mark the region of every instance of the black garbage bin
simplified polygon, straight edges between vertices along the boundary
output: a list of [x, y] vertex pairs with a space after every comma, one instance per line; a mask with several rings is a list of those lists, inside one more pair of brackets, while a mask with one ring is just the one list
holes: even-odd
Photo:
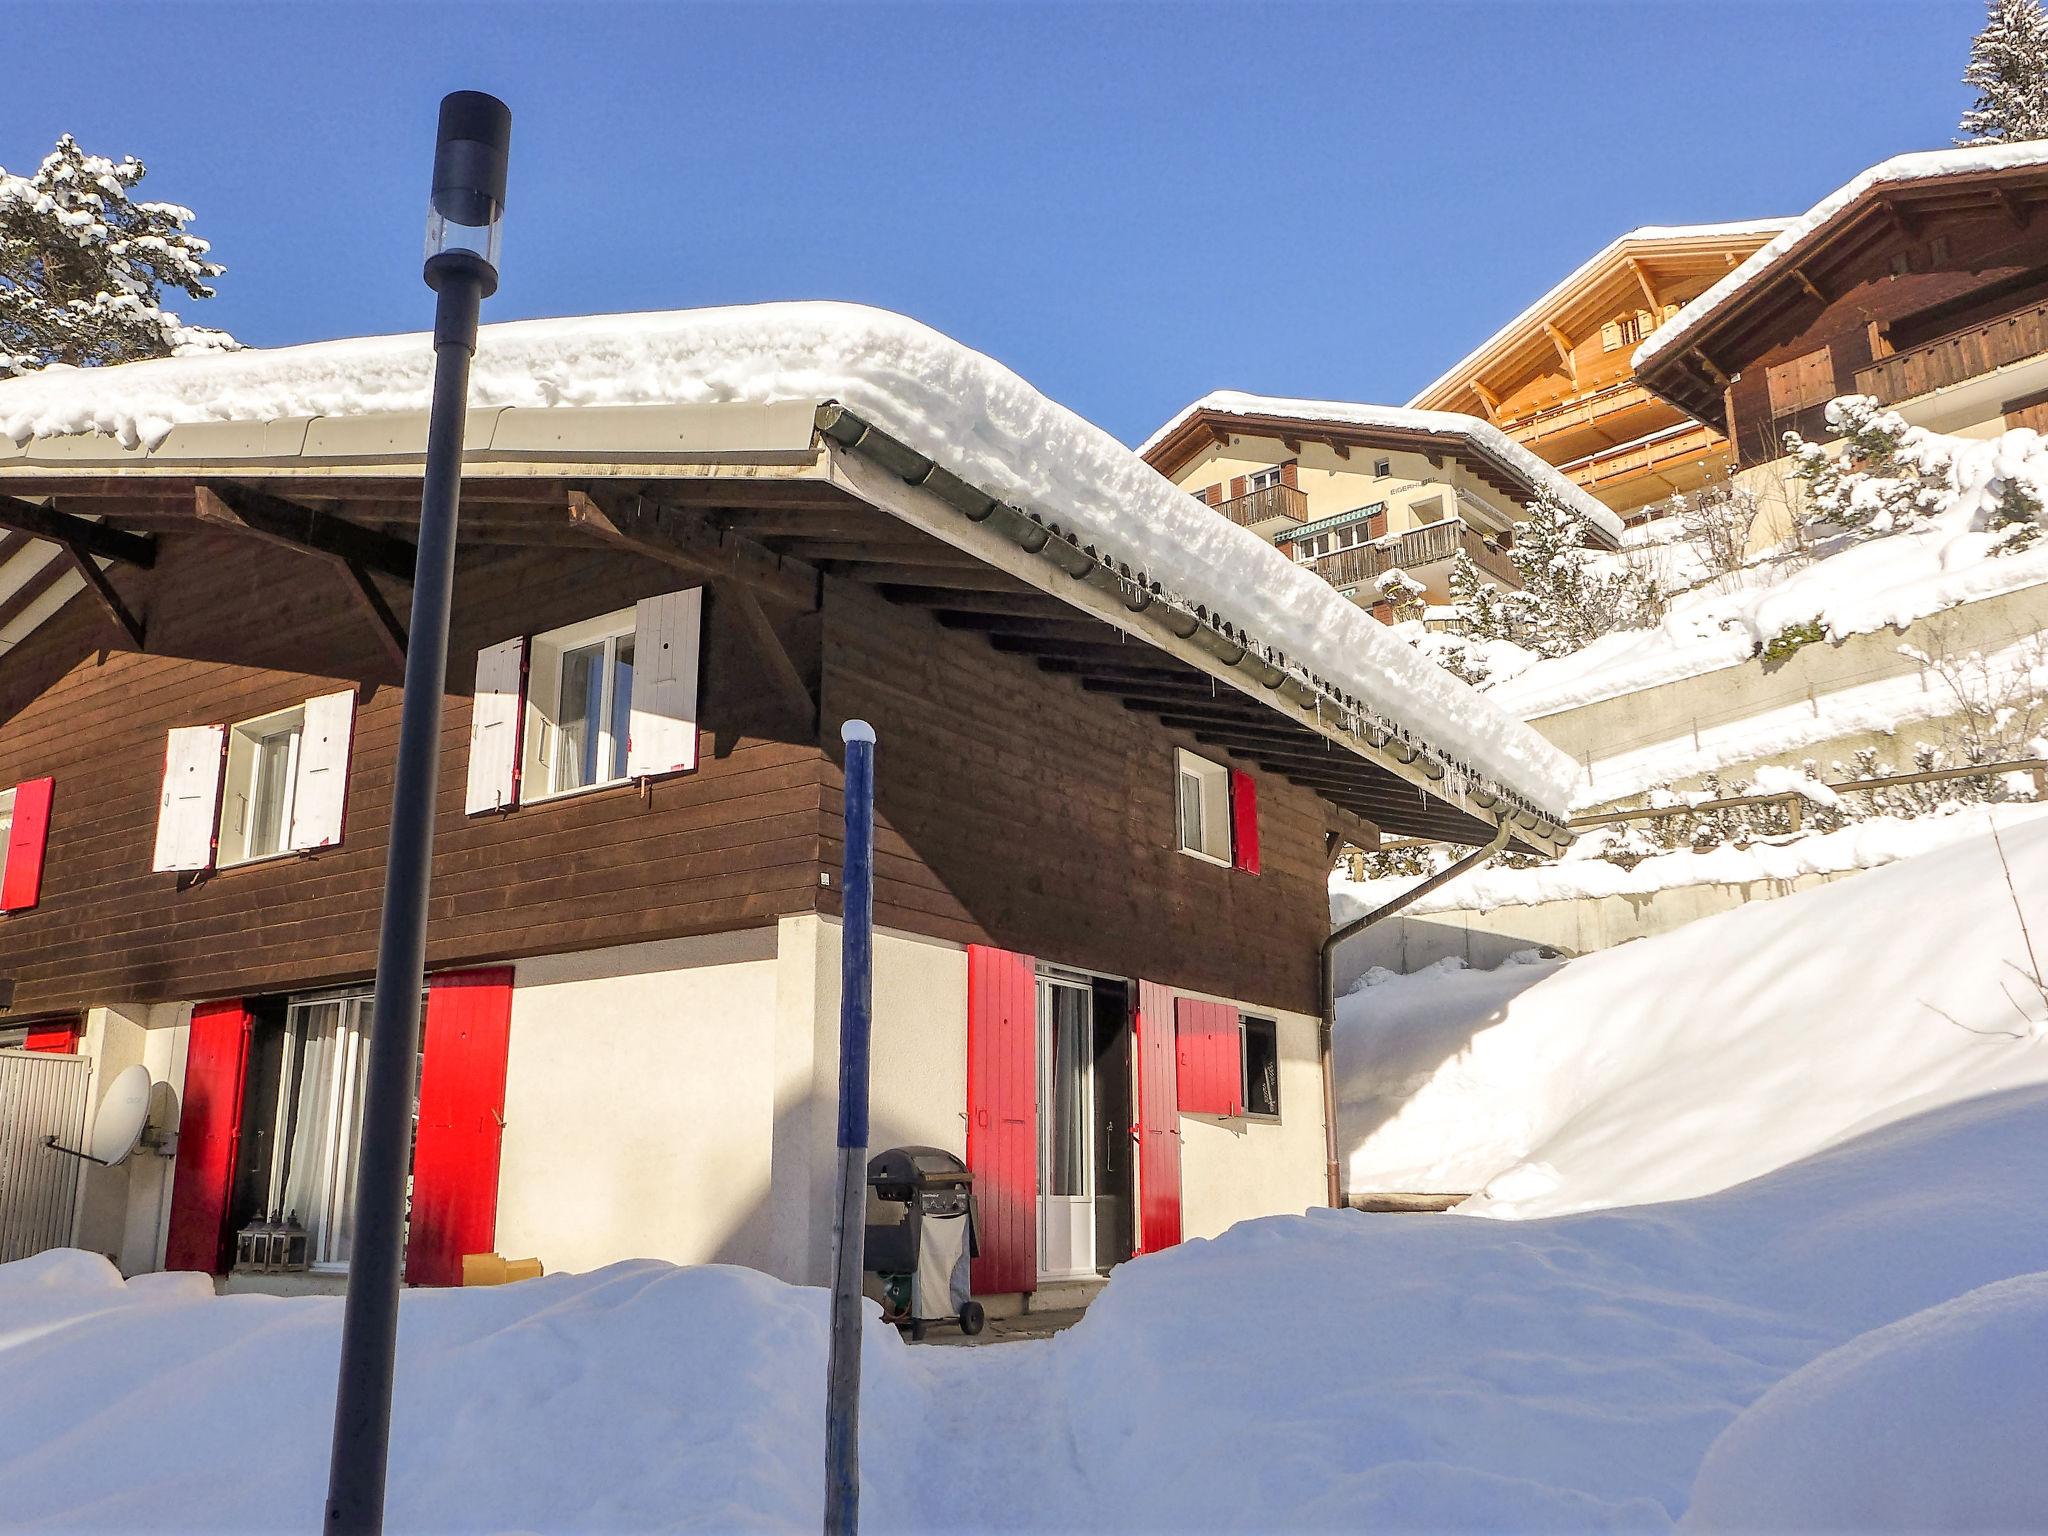
[[864, 1268], [880, 1280], [886, 1319], [908, 1327], [913, 1339], [922, 1339], [929, 1322], [957, 1322], [966, 1335], [979, 1334], [986, 1319], [982, 1306], [970, 1297], [970, 1261], [977, 1251], [973, 1177], [960, 1157], [926, 1145], [889, 1148], [870, 1159], [866, 1176], [871, 1195], [864, 1237]]

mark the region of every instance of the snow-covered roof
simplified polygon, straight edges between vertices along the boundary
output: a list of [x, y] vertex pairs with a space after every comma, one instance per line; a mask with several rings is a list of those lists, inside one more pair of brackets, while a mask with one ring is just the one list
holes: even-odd
[[2048, 163], [2048, 141], [1985, 145], [1900, 154], [1865, 170], [1786, 225], [1781, 232], [1688, 305], [1640, 345], [1632, 356], [1632, 367], [1640, 374], [1649, 363], [1666, 355], [1756, 279], [1790, 255], [1808, 247], [1838, 217], [1875, 188], [1968, 174], [1981, 174]]
[[1460, 439], [1526, 484], [1532, 492], [1546, 491], [1561, 503], [1575, 509], [1616, 542], [1623, 526], [1616, 514], [1532, 452], [1492, 424], [1466, 414], [1395, 406], [1265, 396], [1235, 391], [1215, 391], [1190, 403], [1141, 443], [1136, 451], [1143, 457], [1196, 416], [1291, 419], [1301, 422], [1430, 434]]
[[1447, 386], [1464, 382], [1478, 368], [1485, 355], [1503, 339], [1538, 324], [1561, 301], [1632, 248], [1666, 242], [1704, 241], [1722, 237], [1773, 235], [1787, 228], [1793, 221], [1785, 216], [1692, 225], [1648, 225], [1632, 229], [1614, 239], [1496, 330], [1412, 397], [1414, 401], [1424, 400]]
[[[1450, 761], [1561, 821], [1575, 775], [1572, 762], [1534, 731], [1423, 658], [1330, 586], [1247, 531], [1205, 510], [1112, 436], [1041, 394], [1011, 370], [921, 324], [888, 312], [839, 303], [787, 304], [515, 322], [483, 328], [472, 376], [472, 408], [836, 401], [987, 493], [1068, 528], [1175, 597], [1219, 615], [1305, 670], [1331, 681]], [[433, 352], [422, 335], [327, 342], [84, 370], [54, 368], [0, 382], [0, 434], [21, 445], [31, 440], [103, 432], [128, 445], [160, 443], [177, 425], [421, 411], [429, 404]]]

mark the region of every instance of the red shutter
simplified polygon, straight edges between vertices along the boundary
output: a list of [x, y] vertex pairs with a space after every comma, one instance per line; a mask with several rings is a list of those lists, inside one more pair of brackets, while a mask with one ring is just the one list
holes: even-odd
[[1298, 461], [1289, 460], [1279, 466], [1281, 474], [1281, 482], [1285, 487], [1299, 489]]
[[1395, 621], [1392, 602], [1388, 601], [1375, 602], [1369, 610], [1372, 617], [1381, 624], [1391, 626]]
[[0, 877], [0, 911], [11, 912], [35, 907], [39, 898], [54, 780], [47, 777], [21, 783], [15, 790], [12, 827], [6, 851], [4, 877]]
[[1137, 1024], [1139, 1127], [1139, 1253], [1150, 1253], [1179, 1243], [1181, 1236], [1181, 1167], [1174, 1013], [1170, 988], [1141, 980]]
[[494, 1250], [513, 976], [509, 967], [437, 975], [429, 979], [406, 1272], [407, 1282], [419, 1286], [459, 1286], [464, 1255]]
[[1225, 499], [1223, 485], [1219, 482], [1206, 487], [1201, 494], [1204, 501], [1212, 507], [1220, 506]]
[[1257, 876], [1261, 870], [1256, 782], [1246, 773], [1232, 768], [1229, 777], [1232, 839], [1232, 861], [1235, 868]]
[[1243, 1115], [1241, 1022], [1238, 1010], [1229, 1005], [1181, 997], [1174, 1000], [1174, 1012], [1178, 1079], [1177, 1100], [1181, 1112], [1231, 1117]]
[[1028, 1292], [1037, 1288], [1037, 984], [1034, 958], [984, 946], [968, 946], [967, 1093], [967, 1162], [975, 1178], [979, 1255], [973, 1263], [972, 1289], [981, 1294]]
[[1231, 478], [1230, 485], [1230, 499], [1234, 500], [1243, 496], [1247, 493], [1247, 477], [1240, 476]]
[[24, 1049], [34, 1052], [69, 1055], [75, 1053], [78, 1028], [74, 1022], [52, 1025], [30, 1026], [23, 1044]]
[[165, 1262], [165, 1269], [220, 1272], [226, 1238], [225, 1229], [238, 1147], [251, 1018], [241, 999], [198, 1004], [191, 1018]]
[[1388, 514], [1384, 511], [1368, 515], [1366, 526], [1366, 533], [1368, 540], [1376, 540], [1386, 535], [1388, 524]]

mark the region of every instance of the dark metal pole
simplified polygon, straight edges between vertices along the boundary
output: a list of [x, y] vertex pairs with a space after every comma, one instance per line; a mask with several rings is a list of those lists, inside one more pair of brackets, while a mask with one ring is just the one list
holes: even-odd
[[874, 729], [863, 720], [845, 723], [843, 911], [842, 934], [838, 1202], [834, 1226], [835, 1269], [831, 1301], [826, 1440], [827, 1453], [824, 1529], [828, 1536], [851, 1536], [858, 1530], [860, 1353], [869, 1105], [872, 972]]
[[[444, 250], [429, 257], [426, 280], [437, 290], [434, 386], [422, 491], [421, 519], [408, 640], [364, 1102], [357, 1159], [357, 1188], [324, 1528], [332, 1536], [372, 1536], [382, 1530], [420, 1017], [436, 787], [469, 376], [482, 298], [496, 288], [496, 270], [486, 258], [468, 250]], [[473, 116], [488, 102], [509, 129], [503, 105], [467, 92], [443, 101], [441, 145], [437, 149], [436, 204], [441, 202], [441, 172], [448, 145], [451, 104]], [[496, 204], [503, 196], [501, 159]]]

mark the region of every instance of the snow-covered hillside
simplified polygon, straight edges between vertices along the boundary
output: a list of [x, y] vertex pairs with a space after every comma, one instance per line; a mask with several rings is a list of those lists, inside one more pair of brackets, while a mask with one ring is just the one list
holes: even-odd
[[[2048, 1007], [1993, 837], [1987, 833], [1776, 902], [1754, 903], [1660, 936], [1559, 964], [1462, 975], [1451, 961], [1405, 978], [1377, 971], [1341, 1002], [1336, 1044], [1341, 1112], [1352, 1190], [1484, 1191], [1465, 1208], [1479, 1214], [1527, 1216], [1695, 1196], [1727, 1187], [1924, 1108], [2048, 1079]], [[2036, 813], [2002, 832], [2018, 900], [2039, 939], [2048, 938], [2048, 821]]]

